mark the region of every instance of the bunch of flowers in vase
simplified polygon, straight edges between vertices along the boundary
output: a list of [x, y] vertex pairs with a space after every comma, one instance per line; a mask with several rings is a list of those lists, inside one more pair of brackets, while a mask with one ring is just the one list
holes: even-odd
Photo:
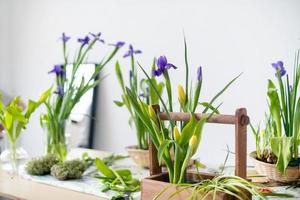
[[[65, 160], [67, 153], [66, 135], [65, 132], [66, 123], [74, 107], [80, 100], [83, 95], [98, 85], [103, 78], [98, 78], [99, 74], [102, 70], [115, 56], [119, 50], [125, 43], [120, 41], [115, 44], [108, 44], [113, 47], [112, 51], [108, 55], [103, 57], [98, 63], [94, 63], [95, 67], [92, 75], [88, 78], [82, 77], [80, 84], [76, 86], [75, 81], [77, 74], [79, 68], [83, 67], [83, 64], [87, 62], [87, 58], [96, 44], [104, 44], [105, 42], [101, 37], [101, 33], [93, 34], [95, 33], [90, 33], [84, 37], [77, 39], [79, 46], [72, 61], [69, 61], [67, 48], [67, 44], [71, 38], [64, 33], [63, 33], [61, 38], [62, 44], [63, 59], [62, 63], [54, 65], [53, 69], [48, 73], [55, 74], [55, 90], [47, 102], [45, 102], [47, 112], [41, 115], [41, 125], [47, 130], [47, 152], [58, 156], [61, 161]], [[67, 71], [71, 74], [66, 76]]]
[[33, 112], [42, 104], [44, 103], [50, 94], [51, 89], [46, 90], [40, 97], [38, 101], [29, 100], [26, 106], [26, 109], [20, 105], [20, 97], [18, 96], [13, 99], [6, 107], [2, 101], [1, 94], [0, 97], [0, 121], [3, 127], [8, 139], [10, 146], [9, 151], [5, 152], [5, 151], [1, 154], [1, 158], [7, 154], [9, 162], [9, 169], [15, 174], [18, 170], [18, 166], [17, 144], [23, 129], [25, 129]]

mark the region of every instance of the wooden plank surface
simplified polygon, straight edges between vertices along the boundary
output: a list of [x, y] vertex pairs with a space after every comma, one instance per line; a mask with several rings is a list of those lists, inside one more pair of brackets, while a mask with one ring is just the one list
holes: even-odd
[[[101, 197], [83, 193], [63, 188], [35, 182], [34, 181], [26, 180], [18, 176], [13, 176], [7, 173], [6, 171], [0, 170], [0, 196], [10, 198], [16, 200], [62, 200], [60, 199], [67, 200], [106, 200], [106, 198], [101, 198]], [[70, 158], [76, 158], [81, 157], [83, 152], [88, 152], [91, 157], [97, 156], [102, 158], [110, 153], [99, 151], [86, 149], [82, 149], [78, 148], [71, 151], [69, 155]]]

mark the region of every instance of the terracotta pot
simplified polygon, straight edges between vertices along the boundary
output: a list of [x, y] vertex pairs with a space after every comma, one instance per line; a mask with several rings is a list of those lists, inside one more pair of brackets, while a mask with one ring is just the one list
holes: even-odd
[[[175, 185], [171, 186], [172, 184], [168, 183], [168, 174], [166, 173], [162, 173], [157, 175], [156, 175], [148, 177], [149, 178], [142, 179], [141, 186], [141, 194], [142, 200], [151, 200], [159, 194], [162, 190], [167, 188], [168, 186], [168, 190], [164, 192], [159, 196], [158, 200], [163, 200], [167, 199], [175, 192], [183, 188]], [[178, 200], [184, 200], [188, 198], [191, 194], [192, 192], [192, 188], [188, 188], [175, 196], [171, 199]], [[218, 192], [217, 193], [215, 200], [236, 200], [236, 198], [230, 195], [224, 193]], [[188, 173], [187, 176], [189, 180], [199, 182], [199, 174], [192, 173]], [[210, 179], [214, 178], [214, 176], [210, 174], [200, 173], [202, 180], [206, 179]], [[209, 194], [205, 199], [210, 200], [208, 199], [213, 199], [213, 194]], [[251, 195], [249, 193], [249, 200]]]
[[275, 164], [272, 164], [268, 163], [258, 160], [256, 155], [257, 155], [255, 150], [254, 152], [250, 153], [250, 157], [253, 163], [256, 170], [259, 174], [267, 177], [268, 179], [284, 183], [291, 182], [299, 180], [300, 176], [300, 170], [299, 166], [293, 167], [288, 166], [286, 169], [286, 173], [284, 174], [278, 171]]
[[129, 155], [132, 159], [137, 165], [142, 167], [145, 168], [149, 168], [149, 152], [148, 150], [138, 149], [137, 146], [127, 146], [126, 149]]

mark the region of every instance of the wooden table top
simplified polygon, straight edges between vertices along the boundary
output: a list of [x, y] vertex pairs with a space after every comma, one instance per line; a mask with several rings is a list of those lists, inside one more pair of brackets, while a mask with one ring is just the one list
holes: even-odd
[[[13, 176], [6, 171], [0, 170], [0, 196], [16, 200], [58, 200], [62, 199], [67, 200], [102, 200], [107, 199], [101, 197], [83, 193], [63, 188], [35, 182], [34, 181], [26, 180], [17, 175]], [[86, 149], [75, 149], [70, 152], [69, 156], [72, 158], [79, 157], [81, 156], [83, 152], [88, 152], [90, 156], [94, 155], [99, 157], [103, 157], [109, 154], [109, 153], [101, 151], [92, 150]]]

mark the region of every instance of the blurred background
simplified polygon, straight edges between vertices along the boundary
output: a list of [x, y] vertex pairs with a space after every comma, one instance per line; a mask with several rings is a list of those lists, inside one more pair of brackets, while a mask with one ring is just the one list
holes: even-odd
[[[187, 1], [171, 0], [154, 0], [150, 1], [130, 0], [0, 0], [0, 90], [12, 96], [20, 95], [26, 100], [30, 98], [36, 99], [41, 92], [51, 86], [54, 77], [47, 74], [54, 64], [61, 62], [62, 58], [60, 36], [63, 31], [72, 37], [74, 46], [76, 39], [90, 32], [102, 32], [103, 36], [107, 43], [121, 40], [127, 43], [118, 57], [124, 72], [129, 69], [129, 60], [122, 57], [130, 44], [144, 52], [136, 57], [145, 68], [150, 69], [153, 58], [165, 54], [170, 62], [179, 68], [169, 73], [173, 82], [174, 92], [178, 84], [184, 82], [184, 56], [183, 35], [186, 35], [189, 51], [189, 62], [191, 69], [191, 75], [196, 80], [196, 70], [199, 65], [203, 67], [204, 80], [201, 100], [208, 100], [230, 80], [243, 71], [243, 74], [220, 99], [223, 103], [220, 111], [225, 114], [234, 114], [236, 108], [246, 107], [251, 118], [251, 122], [255, 125], [261, 121], [266, 110], [266, 92], [267, 78], [274, 78], [274, 71], [270, 64], [279, 60], [283, 60], [288, 71], [292, 72], [294, 53], [300, 46], [300, 0], [229, 0], [225, 1], [219, 0], [191, 0]], [[117, 82], [113, 62], [106, 67], [103, 74], [108, 76], [97, 89], [96, 116], [93, 143], [93, 148], [116, 152], [125, 152], [124, 147], [136, 143], [134, 130], [128, 125], [128, 113], [126, 109], [115, 106], [113, 100], [120, 99], [120, 88]], [[206, 125], [198, 154], [202, 162], [212, 164], [222, 163], [226, 154], [225, 150], [227, 144], [234, 152], [234, 127], [224, 125]], [[30, 123], [22, 136], [22, 144], [31, 156], [42, 154], [44, 150], [45, 138], [46, 134], [39, 125], [39, 116], [43, 109], [42, 107], [32, 118]], [[89, 62], [97, 62], [108, 52], [107, 48], [99, 48], [99, 55], [90, 55]], [[248, 151], [254, 150], [254, 141], [249, 129]], [[83, 121], [78, 118], [74, 120]]]

